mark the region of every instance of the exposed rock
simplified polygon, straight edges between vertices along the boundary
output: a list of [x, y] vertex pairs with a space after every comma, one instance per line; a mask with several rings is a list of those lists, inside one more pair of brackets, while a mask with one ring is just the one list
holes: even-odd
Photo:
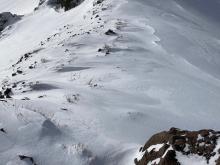
[[33, 165], [37, 165], [34, 160], [33, 157], [22, 155], [18, 155], [21, 161], [22, 160], [26, 160], [31, 161], [29, 162]]
[[[41, 48], [37, 49], [36, 49], [30, 52], [26, 53], [20, 57], [18, 61], [14, 64], [11, 66], [14, 67], [24, 61], [27, 61], [31, 56], [32, 58], [33, 54], [35, 54], [41, 51], [43, 49]], [[36, 65], [36, 62], [35, 63]]]
[[93, 6], [100, 4], [105, 1], [103, 0], [96, 0], [93, 2]]
[[18, 74], [22, 74], [24, 72], [21, 70], [17, 70], [17, 71]]
[[216, 151], [220, 151], [220, 147], [217, 145], [217, 141], [220, 137], [220, 133], [213, 130], [209, 130], [191, 131], [181, 130], [176, 128], [172, 128], [168, 131], [164, 131], [154, 135], [150, 138], [144, 146], [139, 150], [142, 156], [141, 160], [135, 159], [135, 164], [138, 165], [147, 165], [145, 164], [152, 165], [181, 165], [181, 164], [176, 157], [177, 153], [186, 156], [194, 156], [196, 155], [205, 159], [206, 159], [208, 165], [211, 158], [217, 156], [215, 161], [216, 165], [220, 165], [220, 152], [216, 154]]
[[0, 13], [0, 32], [2, 31], [8, 26], [14, 23], [20, 19], [20, 16], [15, 15], [9, 12], [3, 12], [5, 13]]
[[110, 29], [104, 33], [107, 35], [117, 35], [117, 33]]
[[2, 89], [2, 91], [0, 91], [0, 99], [9, 98], [11, 98], [12, 93], [12, 89], [10, 88], [5, 88], [7, 89]]
[[0, 129], [1, 132], [6, 133], [6, 130], [3, 128]]
[[77, 6], [81, 4], [84, 0], [48, 0], [47, 4], [53, 6], [57, 8], [61, 7], [64, 8], [65, 11], [69, 10], [76, 7]]
[[30, 98], [26, 97], [25, 97], [20, 100], [30, 100]]
[[103, 48], [99, 48], [98, 51], [99, 52], [105, 53], [105, 55], [106, 55], [110, 54], [111, 50], [111, 47], [108, 45], [104, 45], [104, 47]]

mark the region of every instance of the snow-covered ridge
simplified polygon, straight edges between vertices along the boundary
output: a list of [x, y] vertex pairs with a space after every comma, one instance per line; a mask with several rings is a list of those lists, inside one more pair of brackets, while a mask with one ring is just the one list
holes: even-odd
[[[218, 18], [209, 19], [213, 14], [205, 15], [195, 6], [189, 8], [189, 4], [179, 0], [85, 0], [77, 7], [67, 11], [55, 7], [38, 1], [1, 0], [0, 5], [0, 11], [23, 15], [20, 20], [11, 25], [4, 28], [0, 37], [0, 76], [1, 80], [0, 125], [0, 146], [0, 162], [7, 165], [26, 164], [51, 165], [69, 164], [84, 165], [127, 165], [134, 164], [134, 158], [141, 144], [145, 142], [146, 138], [159, 131], [173, 126], [191, 130], [195, 129], [210, 128], [219, 130], [220, 86], [220, 60], [219, 56], [220, 46]], [[203, 1], [203, 5], [211, 3], [215, 4], [217, 0]]]
[[12, 14], [23, 15], [28, 14], [33, 12], [34, 8], [38, 6], [40, 0], [1, 0], [0, 11], [0, 13], [5, 12], [11, 12]]

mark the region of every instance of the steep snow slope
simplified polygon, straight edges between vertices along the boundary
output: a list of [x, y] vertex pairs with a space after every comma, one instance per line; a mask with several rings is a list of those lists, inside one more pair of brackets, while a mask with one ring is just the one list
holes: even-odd
[[[11, 165], [25, 163], [18, 155], [32, 156], [36, 164], [48, 165], [61, 164], [74, 164], [117, 165], [132, 164], [140, 144], [144, 143], [147, 137], [154, 133], [172, 126], [188, 129], [212, 128], [219, 129], [220, 87], [219, 79], [220, 75], [220, 50], [219, 23], [217, 17], [209, 20], [210, 15], [201, 14], [201, 8], [188, 8], [189, 4], [176, 0], [106, 0], [97, 5], [93, 0], [86, 0], [79, 6], [67, 12], [57, 11], [50, 7], [45, 5], [40, 6], [38, 10], [33, 11], [39, 1], [23, 1], [16, 5], [17, 0], [0, 1], [0, 11], [9, 11], [19, 14], [25, 14], [22, 19], [11, 27], [4, 30], [0, 40], [0, 62], [2, 86], [13, 87], [13, 98], [1, 103], [0, 126], [7, 131], [0, 134], [1, 142], [0, 159], [3, 164]], [[110, 29], [114, 30], [118, 34], [104, 35]], [[217, 3], [217, 0], [210, 2], [203, 0], [203, 4]]]
[[14, 14], [21, 15], [27, 14], [33, 12], [34, 8], [38, 6], [40, 0], [15, 0], [17, 1], [13, 0], [1, 0], [0, 12], [10, 12]]

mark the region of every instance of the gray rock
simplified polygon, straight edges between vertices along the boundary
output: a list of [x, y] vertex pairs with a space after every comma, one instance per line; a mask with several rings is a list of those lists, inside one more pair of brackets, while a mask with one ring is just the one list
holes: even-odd
[[60, 8], [60, 7], [64, 8], [65, 11], [69, 10], [76, 7], [77, 6], [81, 4], [84, 0], [48, 0], [47, 3], [47, 4], [56, 8]]
[[15, 15], [9, 12], [2, 12], [4, 13], [0, 13], [0, 32], [2, 31], [8, 26], [13, 24], [19, 20], [20, 20], [21, 16]]

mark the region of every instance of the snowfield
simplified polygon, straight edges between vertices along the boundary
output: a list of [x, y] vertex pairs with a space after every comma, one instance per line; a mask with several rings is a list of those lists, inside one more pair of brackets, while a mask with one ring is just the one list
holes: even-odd
[[10, 12], [14, 14], [21, 15], [28, 14], [33, 12], [34, 8], [38, 6], [40, 0], [1, 0], [0, 12], [2, 13], [3, 12]]
[[[19, 15], [23, 15], [19, 21], [5, 28], [0, 35], [0, 70], [1, 88], [11, 87], [13, 93], [12, 98], [0, 101], [0, 128], [5, 130], [0, 132], [0, 160], [2, 165], [61, 165], [133, 165], [140, 146], [154, 133], [174, 126], [190, 130], [208, 128], [219, 130], [220, 100], [220, 20], [218, 16], [220, 7], [220, 0], [196, 0], [192, 2], [188, 0], [106, 0], [101, 3], [96, 4], [94, 0], [85, 0], [82, 4], [71, 10], [65, 12], [61, 9], [55, 9], [45, 3], [34, 10], [39, 5], [39, 0], [0, 0], [0, 12], [9, 12]], [[183, 165], [188, 165], [194, 158], [181, 158]], [[207, 12], [205, 6], [214, 7]], [[199, 158], [204, 165], [203, 159]]]

